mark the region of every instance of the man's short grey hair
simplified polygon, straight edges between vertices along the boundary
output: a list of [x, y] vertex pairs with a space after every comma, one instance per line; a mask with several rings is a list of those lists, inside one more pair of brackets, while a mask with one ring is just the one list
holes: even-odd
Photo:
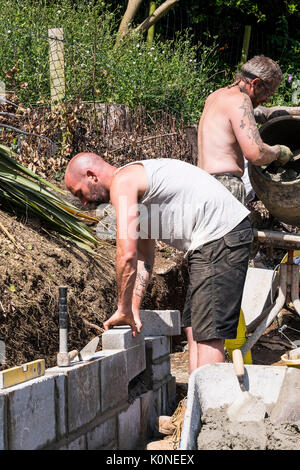
[[250, 79], [259, 78], [264, 81], [266, 85], [271, 86], [279, 84], [283, 80], [283, 75], [280, 67], [275, 61], [270, 58], [263, 55], [258, 55], [249, 60], [242, 65], [241, 70], [237, 77], [239, 79], [243, 79], [244, 77]]

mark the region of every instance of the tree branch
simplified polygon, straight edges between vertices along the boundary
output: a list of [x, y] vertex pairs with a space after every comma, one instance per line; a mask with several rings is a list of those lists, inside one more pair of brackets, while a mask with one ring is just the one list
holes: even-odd
[[135, 32], [141, 31], [145, 31], [158, 22], [160, 18], [161, 18], [167, 14], [170, 9], [172, 9], [179, 0], [166, 0], [163, 4], [158, 7], [152, 14], [152, 15], [148, 16], [139, 26], [134, 29]]
[[120, 24], [117, 36], [117, 44], [119, 43], [128, 32], [129, 31], [129, 27], [137, 12], [143, 0], [128, 0], [128, 2], [126, 10]]

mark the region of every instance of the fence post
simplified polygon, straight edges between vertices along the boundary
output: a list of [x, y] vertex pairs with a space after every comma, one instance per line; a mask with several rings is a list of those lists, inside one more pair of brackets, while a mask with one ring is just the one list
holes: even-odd
[[244, 35], [243, 40], [242, 52], [241, 57], [241, 64], [245, 63], [247, 60], [249, 47], [251, 32], [251, 25], [245, 25]]
[[[150, 45], [152, 45], [154, 37], [155, 25], [154, 25], [150, 27], [147, 32], [147, 43]], [[156, 9], [156, 5], [155, 1], [150, 1], [149, 12], [149, 16], [151, 16], [155, 10]]]
[[63, 32], [63, 28], [56, 28], [52, 29], [48, 29], [49, 51], [50, 80], [51, 100], [51, 110], [55, 111], [60, 103], [63, 99], [65, 95], [65, 84], [64, 61]]

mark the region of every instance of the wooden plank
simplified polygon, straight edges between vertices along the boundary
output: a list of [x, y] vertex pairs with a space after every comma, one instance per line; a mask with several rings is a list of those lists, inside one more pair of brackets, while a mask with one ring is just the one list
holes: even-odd
[[52, 111], [56, 111], [55, 110], [63, 99], [65, 95], [65, 82], [64, 61], [63, 28], [48, 29], [49, 47], [49, 55], [50, 77], [51, 101], [51, 107]]
[[44, 375], [45, 373], [45, 359], [40, 359], [27, 363], [20, 365], [22, 366], [17, 366], [0, 372], [0, 389], [4, 389], [24, 382]]

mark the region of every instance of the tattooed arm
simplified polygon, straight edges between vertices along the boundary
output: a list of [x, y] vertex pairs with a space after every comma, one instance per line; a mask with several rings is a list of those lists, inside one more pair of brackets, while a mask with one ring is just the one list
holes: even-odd
[[253, 108], [250, 98], [246, 94], [241, 94], [236, 100], [231, 112], [230, 119], [233, 131], [237, 141], [245, 158], [255, 165], [267, 165], [280, 156], [280, 145], [270, 146], [263, 142], [259, 133], [255, 120]]
[[137, 271], [134, 289], [133, 288], [132, 305], [132, 309], [136, 324], [138, 328], [142, 326], [140, 319], [140, 307], [152, 274], [155, 252], [155, 241], [150, 239], [138, 239], [138, 252]]

